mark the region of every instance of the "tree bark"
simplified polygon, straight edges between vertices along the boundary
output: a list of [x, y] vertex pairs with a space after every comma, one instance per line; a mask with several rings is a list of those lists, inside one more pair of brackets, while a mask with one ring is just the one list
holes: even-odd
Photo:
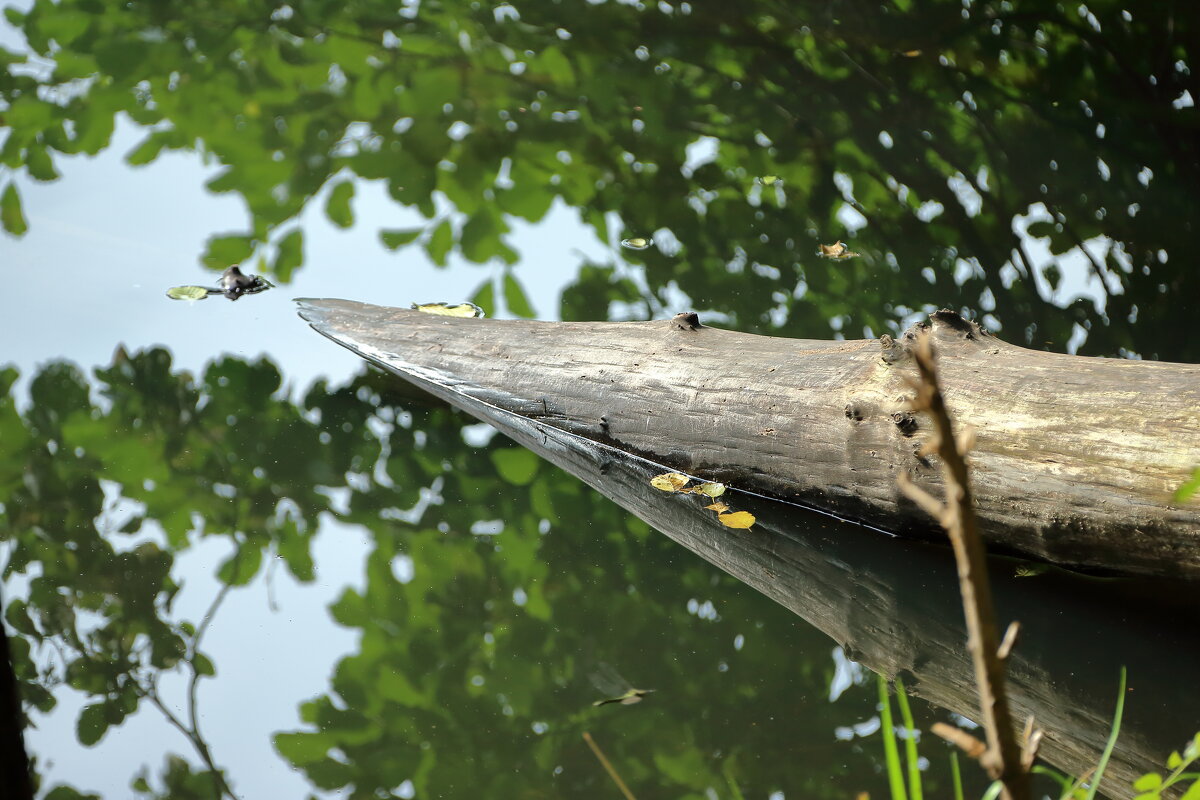
[[[929, 437], [924, 423], [908, 409], [912, 330], [899, 340], [815, 341], [758, 336], [702, 326], [693, 314], [646, 323], [558, 323], [450, 318], [341, 300], [302, 300], [300, 314], [322, 334], [452, 403], [465, 396], [695, 475], [822, 510], [895, 533], [941, 539], [943, 533], [895, 485], [901, 470], [936, 496], [942, 491], [938, 465], [917, 452]], [[977, 430], [971, 466], [981, 529], [990, 549], [1080, 568], [1122, 573], [1200, 576], [1200, 503], [1174, 504], [1171, 496], [1200, 461], [1200, 366], [1080, 357], [1029, 350], [1004, 343], [950, 311], [934, 313], [929, 321], [947, 403], [956, 420]]]

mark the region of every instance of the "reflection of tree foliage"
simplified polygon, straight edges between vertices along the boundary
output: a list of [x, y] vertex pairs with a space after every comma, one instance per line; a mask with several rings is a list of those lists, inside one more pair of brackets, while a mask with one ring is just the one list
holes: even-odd
[[[589, 729], [640, 797], [702, 797], [709, 786], [762, 796], [778, 788], [816, 798], [881, 787], [872, 741], [865, 750], [833, 741], [832, 729], [874, 715], [873, 691], [852, 691], [837, 705], [828, 704], [830, 642], [782, 610], [674, 545], [575, 480], [500, 438], [481, 450], [463, 443], [460, 417], [444, 408], [396, 408], [386, 379], [370, 373], [339, 389], [318, 383], [296, 404], [281, 395], [279, 372], [267, 361], [217, 360], [198, 378], [172, 371], [167, 353], [150, 349], [97, 370], [95, 397], [75, 368], [53, 363], [32, 379], [28, 409], [19, 412], [10, 393], [16, 373], [5, 371], [0, 407], [0, 534], [9, 555], [4, 574], [29, 576], [28, 593], [7, 598], [15, 665], [30, 714], [51, 709], [63, 684], [89, 697], [76, 729], [81, 744], [92, 745], [147, 701], [172, 714], [155, 693], [160, 677], [174, 671], [194, 678], [189, 709], [176, 720], [202, 763], [197, 769], [171, 755], [158, 778], [137, 775], [132, 787], [146, 797], [215, 797], [222, 742], [207, 743], [196, 725], [197, 682], [219, 672], [199, 643], [207, 620], [183, 620], [171, 607], [180, 582], [174, 561], [202, 538], [221, 537], [234, 552], [217, 570], [226, 588], [247, 584], [275, 555], [303, 582], [314, 575], [308, 547], [322, 513], [368, 528], [373, 541], [363, 591], [347, 590], [331, 609], [338, 623], [362, 631], [360, 646], [338, 665], [328, 693], [302, 706], [303, 729], [277, 735], [276, 748], [318, 787], [353, 786], [353, 797], [385, 796], [410, 779], [419, 796], [457, 796], [486, 785], [497, 796], [590, 796], [610, 789], [580, 736]], [[638, 706], [595, 708], [588, 675], [604, 659], [640, 686], [659, 690]]]
[[[336, 225], [352, 224], [353, 176], [383, 181], [396, 201], [420, 209], [427, 226], [382, 234], [391, 247], [417, 241], [439, 265], [453, 249], [472, 261], [517, 260], [504, 240], [510, 217], [538, 221], [559, 196], [606, 236], [604, 213], [614, 211], [641, 235], [669, 230], [682, 246], [670, 256], [655, 248], [642, 252], [650, 289], [661, 296], [673, 280], [699, 305], [735, 314], [739, 327], [820, 334], [831, 319], [844, 331], [893, 329], [909, 311], [935, 302], [992, 312], [1011, 339], [1062, 347], [1077, 322], [1090, 330], [1091, 352], [1137, 351], [1172, 358], [1197, 358], [1196, 341], [1171, 335], [1168, 298], [1200, 296], [1195, 270], [1194, 187], [1200, 179], [1193, 99], [1197, 11], [1192, 3], [1153, 3], [1129, 13], [1118, 3], [794, 3], [589, 4], [536, 0], [515, 4], [422, 3], [403, 7], [382, 0], [322, 1], [266, 8], [246, 1], [97, 6], [84, 0], [37, 0], [29, 14], [8, 12], [36, 53], [53, 59], [54, 68], [32, 77], [15, 62], [0, 80], [9, 132], [0, 159], [42, 181], [56, 177], [53, 153], [97, 152], [107, 146], [118, 111], [152, 128], [128, 160], [141, 165], [167, 149], [199, 148], [225, 166], [210, 188], [242, 194], [252, 217], [245, 233], [213, 239], [205, 261], [220, 268], [271, 242], [274, 274], [284, 278], [302, 262], [302, 231], [292, 223], [300, 209], [328, 183], [327, 215]], [[1061, 258], [1043, 270], [1013, 231], [1013, 218], [1039, 202], [1054, 218], [1034, 228], [1059, 256], [1088, 240], [1108, 236], [1082, 264], [1107, 285], [1104, 313], [1087, 301], [1049, 300], [1067, 268]], [[640, 291], [606, 265], [589, 265], [563, 304], [567, 316], [605, 316], [611, 300], [637, 301]], [[814, 259], [816, 244], [849, 237], [837, 217], [843, 207], [855, 208], [868, 223], [853, 240], [863, 259], [834, 263]], [[711, 164], [686, 164], [686, 149], [702, 135], [719, 143]], [[15, 189], [4, 193], [4, 222], [11, 231], [25, 226]], [[519, 287], [509, 281], [513, 309], [522, 307]], [[764, 187], [754, 177], [769, 174], [783, 179]]]

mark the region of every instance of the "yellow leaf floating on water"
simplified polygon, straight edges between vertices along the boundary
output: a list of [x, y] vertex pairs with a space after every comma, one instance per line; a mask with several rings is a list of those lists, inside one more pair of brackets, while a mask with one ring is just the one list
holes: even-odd
[[443, 302], [420, 304], [413, 303], [410, 307], [421, 312], [436, 315], [468, 318], [484, 316], [483, 309], [476, 305], [466, 302], [455, 304], [451, 304]]
[[711, 510], [717, 512], [718, 514], [723, 513], [729, 510], [729, 506], [722, 502], [718, 501], [704, 507], [707, 510]]
[[756, 522], [756, 518], [749, 512], [741, 511], [718, 514], [718, 520], [727, 527], [738, 529], [748, 529]]
[[687, 484], [690, 480], [688, 476], [677, 473], [664, 473], [651, 479], [650, 484], [655, 488], [665, 492], [680, 492]]
[[651, 238], [641, 237], [633, 237], [621, 240], [620, 244], [624, 247], [635, 250], [643, 250], [649, 248], [652, 243]]
[[693, 493], [704, 495], [710, 498], [715, 498], [719, 497], [725, 493], [726, 489], [724, 484], [717, 482], [706, 482], [687, 490]]
[[850, 251], [847, 245], [839, 240], [832, 245], [819, 244], [818, 256], [838, 260], [859, 257], [860, 253]]

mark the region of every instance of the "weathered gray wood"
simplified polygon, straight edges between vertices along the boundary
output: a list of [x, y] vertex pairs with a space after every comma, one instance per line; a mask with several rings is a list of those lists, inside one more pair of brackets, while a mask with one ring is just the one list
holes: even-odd
[[[658, 492], [649, 481], [667, 468], [439, 385], [427, 376], [414, 383], [453, 399], [455, 404], [599, 491], [682, 546], [785, 607], [840, 644], [850, 658], [887, 677], [901, 677], [909, 691], [968, 718], [978, 718], [979, 707], [958, 592], [955, 562], [948, 548], [895, 538], [772, 499], [731, 490], [721, 498], [734, 508], [757, 515], [752, 530], [726, 529], [702, 497]], [[1068, 775], [1080, 775], [1095, 768], [1109, 734], [1120, 668], [1128, 668], [1130, 687], [1120, 739], [1107, 769], [1103, 789], [1108, 797], [1129, 798], [1133, 779], [1161, 768], [1165, 753], [1181, 747], [1200, 726], [1200, 693], [1179, 690], [1192, 683], [1200, 654], [1199, 621], [1191, 583], [1151, 579], [1097, 579], [1056, 570], [1034, 578], [1016, 577], [1013, 560], [991, 559], [990, 572], [1002, 626], [1013, 618], [1023, 621], [1022, 638], [1008, 662], [1008, 694], [1020, 720], [1032, 715], [1047, 735], [1040, 755]]]
[[[935, 494], [941, 491], [937, 467], [916, 453], [927, 436], [925, 421], [906, 411], [909, 338], [831, 342], [757, 336], [701, 326], [691, 317], [647, 323], [556, 323], [449, 318], [340, 300], [303, 300], [301, 314], [322, 334], [449, 401], [467, 396], [679, 469], [902, 533], [940, 538], [938, 529], [896, 489], [895, 477], [902, 469]], [[930, 320], [948, 405], [958, 421], [978, 431], [972, 463], [978, 513], [989, 547], [1070, 566], [1146, 574], [1200, 576], [1200, 504], [1174, 505], [1170, 496], [1200, 460], [1200, 366], [1089, 358], [1033, 351], [1004, 343], [950, 312], [938, 312]]]

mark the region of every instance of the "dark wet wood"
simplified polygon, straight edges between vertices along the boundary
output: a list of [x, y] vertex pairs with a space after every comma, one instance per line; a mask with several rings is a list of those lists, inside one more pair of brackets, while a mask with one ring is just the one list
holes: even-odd
[[[940, 539], [940, 530], [896, 489], [896, 474], [907, 469], [930, 492], [942, 491], [937, 466], [916, 453], [927, 437], [925, 421], [907, 411], [905, 376], [913, 375], [908, 338], [835, 342], [762, 337], [702, 326], [692, 317], [645, 323], [557, 323], [448, 318], [340, 300], [304, 300], [301, 313], [319, 332], [450, 402], [469, 397], [687, 472], [826, 510], [892, 531]], [[991, 548], [1076, 567], [1144, 574], [1200, 576], [1200, 503], [1172, 504], [1171, 495], [1200, 461], [1200, 366], [1077, 357], [1023, 349], [993, 338], [951, 312], [938, 312], [930, 320], [948, 404], [957, 421], [977, 428], [972, 477], [982, 529]]]
[[[690, 551], [797, 614], [842, 646], [847, 657], [891, 678], [900, 676], [910, 692], [966, 717], [978, 720], [979, 710], [953, 558], [948, 548], [897, 538], [764, 497], [729, 491], [721, 500], [758, 518], [749, 531], [723, 527], [702, 497], [658, 492], [649, 481], [667, 468], [464, 394], [450, 392], [460, 407], [585, 482]], [[1180, 748], [1200, 726], [1200, 693], [1179, 690], [1194, 681], [1195, 664], [1200, 662], [1200, 613], [1192, 583], [1151, 579], [1097, 579], [1057, 570], [1034, 577], [1017, 577], [1014, 561], [992, 558], [989, 570], [1002, 625], [1015, 618], [1023, 621], [1022, 637], [1008, 662], [1007, 692], [1018, 720], [1033, 715], [1046, 734], [1041, 756], [1066, 774], [1079, 775], [1095, 768], [1109, 734], [1120, 669], [1126, 666], [1131, 680], [1121, 735], [1106, 774], [1104, 790], [1109, 797], [1130, 798], [1132, 781], [1150, 771], [1161, 771], [1164, 754]], [[427, 390], [443, 389], [416, 378]]]

